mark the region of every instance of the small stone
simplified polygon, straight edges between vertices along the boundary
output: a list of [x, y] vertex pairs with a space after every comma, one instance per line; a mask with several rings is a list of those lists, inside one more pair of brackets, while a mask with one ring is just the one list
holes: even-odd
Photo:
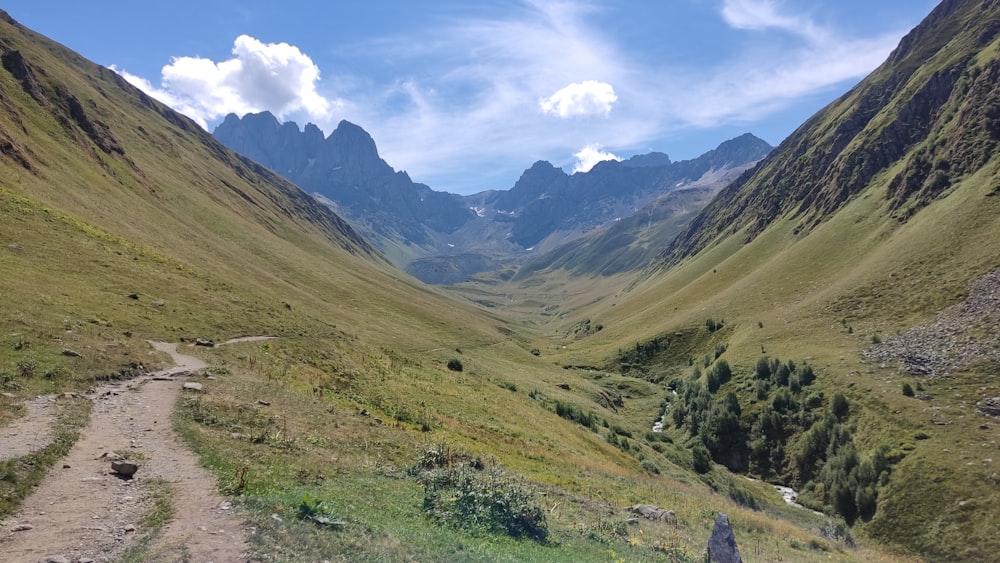
[[130, 477], [134, 475], [138, 469], [138, 466], [134, 463], [128, 461], [116, 460], [111, 463], [111, 468], [113, 472], [126, 477]]
[[63, 349], [61, 353], [62, 353], [63, 356], [72, 357], [79, 357], [82, 355], [81, 354], [71, 349], [66, 348], [68, 349]]
[[161, 300], [156, 300], [150, 303], [154, 307], [164, 307], [165, 305], [165, 301]]
[[185, 382], [182, 388], [186, 391], [203, 392], [203, 388], [202, 384], [194, 382]]
[[5, 398], [12, 399], [16, 399], [16, 395], [13, 394], [8, 392], [2, 392], [1, 394], [0, 392], [0, 396], [2, 396]]
[[267, 401], [263, 400], [259, 400], [258, 399], [257, 404], [264, 406], [270, 406], [271, 403]]
[[33, 529], [33, 526], [29, 524], [19, 524], [11, 528], [12, 533], [13, 532], [26, 531]]
[[129, 299], [138, 300], [139, 298], [139, 297], [138, 293], [130, 293], [128, 296]]
[[63, 464], [62, 468], [65, 469], [69, 469], [72, 467], [68, 464]]
[[129, 524], [124, 527], [124, 531], [127, 533], [136, 531], [136, 527], [131, 524]]
[[640, 519], [632, 517], [634, 518], [628, 518], [627, 523], [629, 525], [638, 525]]
[[71, 563], [70, 559], [63, 555], [48, 555], [39, 560], [39, 563]]
[[77, 563], [96, 563], [96, 560], [88, 557], [84, 558], [80, 558]]

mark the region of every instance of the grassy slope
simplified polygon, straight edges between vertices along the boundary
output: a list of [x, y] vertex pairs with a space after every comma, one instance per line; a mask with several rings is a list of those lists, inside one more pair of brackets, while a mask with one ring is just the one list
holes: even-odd
[[[801, 362], [806, 356], [818, 370], [820, 386], [829, 393], [842, 389], [854, 405], [857, 439], [868, 449], [883, 443], [908, 453], [897, 470], [873, 521], [862, 528], [868, 533], [931, 556], [948, 560], [989, 558], [1000, 546], [988, 526], [997, 516], [995, 505], [984, 500], [996, 495], [996, 474], [992, 468], [997, 436], [992, 424], [974, 410], [975, 401], [999, 393], [996, 364], [977, 364], [946, 378], [922, 382], [936, 399], [929, 404], [900, 395], [900, 384], [915, 378], [861, 361], [858, 352], [871, 344], [874, 335], [892, 334], [930, 319], [944, 307], [962, 301], [972, 281], [1000, 265], [997, 181], [1000, 165], [995, 158], [977, 172], [965, 176], [942, 195], [901, 223], [896, 217], [909, 215], [893, 209], [886, 193], [888, 181], [903, 167], [902, 161], [874, 178], [870, 185], [807, 235], [796, 233], [801, 221], [789, 212], [745, 246], [743, 231], [720, 238], [703, 252], [666, 271], [651, 274], [633, 286], [626, 295], [596, 302], [565, 320], [566, 327], [587, 317], [606, 326], [597, 336], [568, 346], [556, 359], [570, 365], [600, 365], [641, 339], [704, 325], [706, 318], [726, 319], [727, 357], [738, 375], [728, 388], [739, 389], [761, 353]], [[957, 122], [943, 120], [926, 144], [945, 144]], [[997, 54], [993, 44], [977, 58], [980, 65], [992, 64]], [[706, 342], [693, 356], [709, 352], [714, 342]], [[914, 439], [921, 432], [930, 439]], [[918, 72], [913, 81], [926, 79]], [[820, 119], [837, 119], [829, 113]]]
[[[0, 293], [0, 368], [4, 389], [24, 396], [45, 391], [88, 388], [95, 379], [164, 360], [151, 354], [143, 339], [174, 340], [198, 336], [217, 339], [256, 334], [281, 336], [274, 342], [201, 352], [215, 363], [216, 381], [205, 381], [209, 394], [182, 407], [176, 423], [231, 492], [237, 493], [261, 531], [254, 538], [263, 552], [294, 560], [339, 551], [358, 559], [450, 558], [606, 560], [656, 558], [653, 543], [696, 557], [708, 537], [713, 510], [731, 514], [740, 538], [762, 556], [825, 559], [827, 548], [850, 560], [871, 558], [868, 552], [851, 552], [814, 534], [821, 522], [805, 520], [801, 527], [739, 507], [688, 476], [683, 448], [668, 449], [676, 463], [639, 439], [627, 454], [605, 442], [606, 429], [594, 433], [553, 414], [554, 399], [571, 402], [616, 424], [631, 424], [632, 406], [619, 414], [595, 402], [608, 384], [634, 386], [637, 382], [570, 372], [530, 353], [536, 332], [513, 330], [501, 319], [418, 285], [372, 254], [339, 221], [281, 180], [224, 150], [191, 123], [138, 93], [111, 73], [7, 21], [0, 28], [3, 52], [20, 51], [38, 86], [36, 98], [11, 73], [0, 71], [0, 131], [21, 159], [0, 156]], [[421, 487], [402, 473], [429, 443], [447, 443], [495, 459], [549, 493], [540, 499], [547, 512], [554, 542], [549, 545], [470, 534], [430, 524], [420, 512]], [[329, 532], [295, 520], [295, 509], [305, 493], [331, 501], [347, 522], [347, 533]], [[677, 509], [679, 524], [625, 525], [622, 506], [642, 501]], [[66, 92], [77, 99], [91, 124], [100, 122], [97, 141], [116, 143], [125, 153], [107, 152], [65, 111]], [[780, 501], [766, 486], [747, 487], [780, 510]], [[443, 367], [452, 356], [462, 359], [465, 370], [458, 374]], [[640, 453], [662, 472], [658, 477], [639, 466]], [[64, 356], [63, 348], [78, 350], [83, 357]], [[543, 401], [527, 396], [533, 389], [549, 398]], [[286, 526], [276, 525], [271, 513], [283, 515]], [[246, 466], [245, 484], [233, 476]]]

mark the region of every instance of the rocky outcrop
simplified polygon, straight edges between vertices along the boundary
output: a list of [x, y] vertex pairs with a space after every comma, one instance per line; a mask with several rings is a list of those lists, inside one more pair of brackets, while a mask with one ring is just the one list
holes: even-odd
[[546, 161], [539, 161], [526, 170], [510, 190], [488, 191], [465, 197], [438, 191], [412, 181], [405, 172], [396, 171], [379, 156], [374, 139], [359, 126], [343, 120], [327, 138], [311, 123], [301, 130], [293, 123], [281, 123], [271, 114], [266, 112], [242, 117], [229, 114], [214, 134], [223, 144], [281, 174], [346, 217], [376, 245], [385, 250], [394, 249], [395, 262], [428, 283], [453, 283], [466, 280], [470, 275], [554, 247], [627, 218], [663, 194], [682, 188], [714, 172], [723, 172], [759, 160], [773, 148], [750, 133], [725, 142], [696, 159], [673, 163], [663, 152], [635, 156], [623, 162], [603, 161], [587, 173], [570, 174]]
[[872, 361], [898, 365], [902, 371], [919, 376], [941, 376], [974, 362], [985, 360], [1000, 362], [1000, 333], [995, 328], [1000, 325], [1000, 269], [996, 269], [981, 278], [973, 284], [965, 301], [942, 312], [931, 322], [913, 327], [901, 334], [885, 337], [882, 342], [862, 352], [862, 356]]
[[713, 563], [743, 563], [737, 546], [735, 536], [726, 514], [719, 512], [716, 516], [711, 536], [709, 540], [707, 548], [709, 561]]

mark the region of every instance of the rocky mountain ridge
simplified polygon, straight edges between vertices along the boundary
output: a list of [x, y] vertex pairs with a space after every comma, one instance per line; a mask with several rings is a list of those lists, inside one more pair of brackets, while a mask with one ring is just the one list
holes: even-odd
[[344, 121], [327, 137], [312, 123], [301, 130], [294, 122], [280, 123], [272, 114], [265, 112], [242, 117], [230, 114], [213, 133], [223, 144], [285, 176], [343, 215], [397, 264], [428, 283], [454, 283], [468, 278], [471, 274], [538, 255], [629, 217], [664, 194], [757, 161], [772, 149], [767, 143], [749, 134], [737, 137], [693, 160], [672, 162], [666, 154], [653, 152], [621, 161], [601, 161], [588, 172], [569, 174], [545, 161], [539, 161], [526, 170], [510, 190], [490, 190], [467, 196], [435, 191], [391, 167], [379, 155], [373, 138], [358, 125]]
[[882, 66], [851, 90], [805, 122], [773, 151], [754, 175], [745, 176], [725, 189], [669, 246], [662, 256], [668, 264], [699, 252], [719, 236], [744, 230], [747, 243], [780, 217], [790, 215], [800, 222], [796, 233], [807, 232], [859, 194], [881, 174], [891, 174], [885, 197], [900, 220], [905, 220], [947, 190], [955, 181], [978, 170], [991, 158], [1000, 142], [1000, 64], [995, 61], [979, 67], [980, 52], [996, 41], [1000, 25], [1000, 2], [945, 0], [903, 40]]

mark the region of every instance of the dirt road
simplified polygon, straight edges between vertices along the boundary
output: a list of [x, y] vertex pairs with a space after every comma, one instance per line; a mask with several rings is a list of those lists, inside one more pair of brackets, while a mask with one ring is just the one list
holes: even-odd
[[[143, 516], [153, 507], [152, 493], [158, 483], [167, 483], [174, 518], [151, 540], [145, 561], [235, 562], [248, 560], [246, 537], [239, 519], [217, 492], [216, 479], [197, 464], [196, 457], [182, 445], [171, 427], [170, 417], [187, 373], [206, 367], [200, 359], [177, 352], [175, 344], [151, 343], [157, 350], [171, 354], [177, 367], [124, 383], [104, 386], [87, 395], [93, 400], [91, 420], [66, 458], [57, 463], [32, 495], [26, 499], [20, 512], [0, 522], [0, 558], [5, 562], [35, 563], [48, 557], [73, 562], [107, 562], [123, 554], [146, 531], [142, 529]], [[111, 461], [117, 454], [137, 461], [140, 467], [132, 480], [123, 478], [111, 472]], [[0, 451], [5, 448], [0, 434]]]

